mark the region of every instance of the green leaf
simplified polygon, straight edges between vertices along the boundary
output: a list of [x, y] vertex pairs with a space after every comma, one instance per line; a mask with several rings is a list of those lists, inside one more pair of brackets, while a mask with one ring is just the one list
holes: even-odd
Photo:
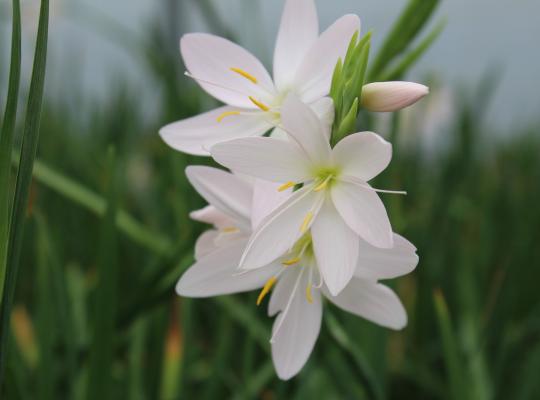
[[22, 144], [20, 162], [17, 176], [10, 229], [10, 233], [4, 290], [0, 313], [0, 384], [3, 377], [4, 363], [8, 337], [7, 328], [11, 312], [11, 308], [16, 285], [19, 260], [24, 233], [24, 228], [32, 174], [33, 165], [37, 149], [39, 137], [39, 128], [43, 95], [47, 53], [49, 4], [49, 0], [42, 0], [39, 19], [36, 46], [26, 114], [26, 118]]
[[0, 188], [3, 188], [0, 192], [0, 304], [2, 303], [5, 277], [8, 255], [9, 233], [11, 214], [10, 202], [11, 198], [10, 193], [10, 172], [11, 154], [13, 147], [13, 142], [17, 112], [18, 96], [20, 81], [21, 59], [21, 21], [20, 4], [19, 0], [12, 0], [12, 6], [13, 10], [11, 55], [7, 101], [0, 135]]
[[119, 193], [119, 180], [116, 173], [116, 166], [114, 150], [110, 150], [108, 168], [111, 173], [107, 196], [108, 204], [102, 227], [102, 231], [100, 235], [97, 266], [98, 282], [94, 299], [92, 321], [93, 333], [89, 349], [90, 354], [89, 365], [89, 373], [86, 394], [88, 400], [113, 398], [111, 373], [115, 349], [115, 327], [117, 304], [118, 261], [117, 256], [117, 237], [115, 223]]
[[369, 81], [373, 81], [376, 76], [380, 76], [387, 67], [399, 55], [406, 50], [426, 24], [440, 2], [439, 0], [410, 0], [408, 4], [394, 25], [391, 31], [387, 36], [375, 60], [370, 73]]

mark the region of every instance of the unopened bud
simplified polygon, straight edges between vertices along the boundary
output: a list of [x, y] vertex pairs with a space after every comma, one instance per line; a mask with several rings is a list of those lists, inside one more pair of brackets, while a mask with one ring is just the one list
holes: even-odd
[[361, 101], [362, 107], [370, 111], [379, 112], [391, 112], [400, 110], [414, 104], [429, 93], [429, 88], [424, 85], [411, 82], [404, 82], [396, 81], [394, 82], [377, 82], [364, 85], [362, 89], [362, 96]]

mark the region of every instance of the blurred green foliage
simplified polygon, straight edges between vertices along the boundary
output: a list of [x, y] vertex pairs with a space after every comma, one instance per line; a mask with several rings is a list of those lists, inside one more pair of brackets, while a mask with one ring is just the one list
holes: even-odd
[[[0, 397], [8, 399], [218, 399], [531, 399], [540, 398], [540, 297], [537, 289], [540, 278], [540, 185], [540, 138], [536, 130], [517, 132], [500, 140], [484, 127], [483, 116], [492, 81], [460, 100], [460, 108], [448, 134], [448, 146], [435, 154], [426, 154], [420, 142], [403, 149], [397, 140], [403, 133], [399, 115], [391, 121], [396, 154], [390, 167], [376, 182], [378, 187], [408, 190], [408, 197], [383, 196], [396, 231], [410, 239], [418, 248], [420, 263], [415, 272], [392, 283], [409, 312], [409, 326], [402, 332], [391, 332], [327, 305], [322, 332], [314, 352], [301, 374], [287, 383], [276, 379], [269, 354], [270, 321], [263, 307], [255, 307], [255, 293], [196, 301], [175, 296], [173, 288], [179, 276], [191, 264], [194, 240], [206, 227], [188, 220], [188, 212], [204, 204], [185, 179], [185, 166], [211, 162], [177, 153], [162, 143], [156, 132], [164, 123], [198, 113], [204, 94], [184, 77], [175, 43], [169, 43], [171, 27], [161, 23], [143, 43], [130, 43], [136, 61], [146, 66], [162, 96], [161, 114], [150, 120], [141, 117], [144, 104], [125, 82], [111, 86], [109, 103], [84, 110], [90, 122], [83, 122], [68, 100], [45, 102], [38, 161], [36, 165], [11, 325], [7, 369]], [[413, 41], [430, 16], [437, 2], [412, 1], [404, 13], [424, 17], [419, 25], [407, 26], [408, 43], [383, 46], [367, 76], [375, 77], [396, 64], [403, 76], [403, 60], [418, 49]], [[361, 114], [359, 129], [373, 129], [373, 116]], [[112, 26], [111, 36], [121, 31]]]

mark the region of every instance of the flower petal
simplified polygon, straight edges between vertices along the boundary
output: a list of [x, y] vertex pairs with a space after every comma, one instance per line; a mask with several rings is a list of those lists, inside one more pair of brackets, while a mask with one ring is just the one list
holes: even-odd
[[368, 280], [353, 278], [350, 283], [339, 295], [334, 297], [330, 295], [326, 297], [336, 305], [344, 310], [364, 318], [379, 325], [392, 329], [399, 330], [403, 329], [407, 323], [407, 316], [406, 311], [398, 297], [391, 289], [384, 285]]
[[323, 131], [327, 137], [328, 142], [330, 139], [332, 127], [334, 122], [335, 114], [335, 109], [333, 101], [330, 97], [324, 97], [310, 104], [310, 108], [312, 109], [319, 119], [323, 127]]
[[361, 239], [359, 246], [360, 246], [357, 265], [354, 275], [359, 278], [364, 278], [377, 280], [384, 279], [390, 279], [405, 275], [409, 273], [415, 269], [419, 260], [415, 247], [407, 240], [400, 235], [394, 234], [394, 246], [390, 249], [381, 249], [370, 245]]
[[190, 218], [194, 220], [212, 225], [218, 228], [222, 228], [234, 225], [234, 221], [228, 216], [211, 205], [209, 205], [199, 210], [193, 211], [190, 214]]
[[[272, 357], [277, 374], [281, 380], [287, 380], [293, 377], [300, 371], [307, 361], [314, 347], [320, 331], [322, 316], [322, 304], [319, 290], [313, 290], [312, 297], [313, 302], [309, 303], [305, 294], [305, 289], [309, 284], [306, 272], [300, 278], [299, 288], [294, 293], [288, 310], [280, 313], [274, 322], [272, 348]], [[287, 279], [295, 279], [296, 273], [289, 273]]]
[[302, 148], [313, 164], [327, 164], [330, 158], [331, 152], [330, 144], [328, 140], [329, 132], [325, 132], [325, 128], [329, 128], [327, 124], [323, 124], [312, 109], [307, 105], [300, 101], [295, 95], [291, 94], [286, 99], [282, 107], [281, 112], [282, 127], [298, 146]]
[[301, 229], [308, 213], [313, 211], [313, 216], [312, 220], [315, 220], [318, 210], [315, 209], [320, 193], [315, 193], [308, 187], [294, 192], [292, 196], [263, 220], [252, 234], [241, 261], [240, 267], [246, 269], [252, 269], [259, 268], [275, 260], [279, 257], [284, 255], [293, 245], [303, 233]]
[[292, 193], [292, 188], [282, 191], [280, 190], [281, 183], [276, 183], [259, 179], [256, 179], [254, 185], [254, 192], [253, 196], [251, 220], [253, 231], [257, 228], [261, 221], [290, 197]]
[[294, 143], [280, 139], [261, 137], [253, 137], [233, 140], [217, 144], [211, 148], [212, 157], [219, 163], [232, 170], [262, 179], [281, 183], [291, 181], [296, 183], [305, 181], [310, 176], [310, 163], [299, 147]]
[[[167, 145], [179, 151], [189, 154], [207, 156], [209, 155], [209, 148], [214, 144], [228, 140], [237, 138], [262, 135], [274, 126], [265, 118], [264, 113], [257, 111], [246, 112], [229, 106], [225, 106], [196, 116], [172, 123], [160, 129], [160, 135]], [[234, 113], [242, 111], [242, 114], [231, 114], [226, 117], [227, 113]]]
[[300, 65], [305, 55], [318, 38], [319, 30], [317, 11], [313, 0], [287, 0], [285, 5], [277, 38], [274, 56], [274, 79], [278, 90], [284, 91], [289, 88], [295, 77], [296, 72]]
[[[205, 33], [192, 33], [183, 36], [180, 43], [181, 52], [186, 67], [204, 90], [217, 99], [232, 106], [253, 109], [255, 106], [248, 97], [253, 96], [263, 101], [268, 101], [276, 95], [272, 79], [260, 61], [245, 49], [226, 39]], [[253, 82], [240, 74], [230, 69], [235, 68], [241, 69], [256, 79], [257, 83]]]
[[237, 268], [243, 249], [246, 244], [246, 240], [240, 240], [225, 247], [219, 249], [203, 257], [185, 272], [177, 284], [176, 291], [179, 295], [189, 297], [209, 297], [248, 291], [262, 287], [266, 281], [282, 267], [278, 264], [239, 275]]
[[347, 48], [354, 33], [360, 30], [360, 19], [355, 15], [345, 15], [338, 20], [324, 32], [321, 35], [308, 52], [296, 74], [295, 83], [297, 91], [301, 96], [302, 101], [309, 103], [329, 94], [334, 69], [340, 57], [344, 58]]
[[336, 208], [348, 226], [362, 238], [372, 245], [381, 248], [391, 248], [393, 245], [393, 235], [390, 223], [384, 205], [378, 196], [376, 192], [371, 189], [366, 182], [366, 187], [347, 182], [337, 182], [332, 186], [331, 193], [332, 199]]
[[429, 87], [417, 83], [409, 82], [376, 82], [365, 85], [362, 89], [361, 105], [369, 111], [380, 112], [391, 112], [400, 110], [414, 104], [429, 93]]
[[249, 223], [251, 214], [251, 204], [253, 191], [249, 184], [240, 178], [228, 172], [215, 168], [203, 166], [190, 166], [186, 168], [186, 174], [190, 182], [201, 196], [212, 205], [233, 219], [236, 223], [240, 223], [249, 227]]
[[350, 135], [341, 140], [333, 149], [333, 156], [336, 163], [339, 163], [342, 169], [342, 174], [354, 177], [366, 182], [370, 180], [382, 172], [389, 165], [392, 155], [392, 145], [381, 137], [373, 132], [362, 132]]
[[215, 243], [215, 240], [220, 233], [216, 230], [207, 230], [199, 236], [195, 244], [195, 260], [198, 260], [207, 255], [218, 249]]
[[359, 244], [359, 240], [357, 234], [350, 229], [345, 223], [335, 208], [329, 197], [324, 203], [318, 215], [311, 228], [311, 232], [313, 240], [313, 245], [318, 267], [323, 277], [324, 282], [333, 295], [337, 295], [350, 281], [356, 269], [357, 263]]

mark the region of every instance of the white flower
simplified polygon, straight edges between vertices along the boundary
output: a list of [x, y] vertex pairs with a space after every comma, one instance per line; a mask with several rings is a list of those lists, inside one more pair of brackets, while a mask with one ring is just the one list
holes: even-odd
[[421, 84], [410, 82], [376, 82], [365, 85], [362, 90], [361, 105], [368, 110], [378, 112], [391, 112], [400, 110], [409, 106], [417, 102], [429, 93], [429, 88]]
[[291, 248], [296, 241], [310, 229], [314, 244], [314, 251], [325, 282], [332, 294], [336, 295], [348, 282], [353, 275], [358, 255], [359, 237], [376, 247], [389, 248], [393, 246], [392, 229], [384, 206], [376, 192], [367, 182], [383, 171], [390, 162], [392, 149], [390, 144], [374, 133], [365, 132], [349, 135], [332, 149], [329, 144], [330, 129], [320, 122], [310, 108], [292, 95], [287, 98], [282, 110], [282, 127], [292, 140], [284, 140], [273, 138], [243, 138], [217, 144], [210, 149], [214, 159], [231, 170], [274, 182], [287, 182], [281, 189], [303, 184], [286, 202], [267, 217], [253, 233], [240, 264], [245, 269], [259, 268], [271, 262]]
[[259, 60], [246, 50], [225, 39], [208, 34], [198, 33], [187, 34], [181, 40], [181, 51], [189, 76], [196, 80], [205, 91], [227, 105], [212, 111], [168, 125], [161, 129], [160, 134], [164, 141], [177, 150], [196, 155], [208, 155], [208, 148], [215, 143], [234, 138], [261, 135], [280, 124], [280, 106], [288, 93], [295, 93], [306, 103], [310, 104], [320, 117], [328, 124], [332, 124], [334, 111], [331, 100], [325, 97], [329, 92], [333, 71], [339, 57], [343, 57], [354, 33], [360, 29], [360, 19], [354, 15], [344, 15], [319, 36], [317, 11], [313, 0], [287, 0], [282, 19], [275, 50], [273, 79]]
[[[378, 249], [359, 239], [360, 254], [357, 260], [354, 277], [338, 296], [332, 296], [322, 282], [320, 273], [312, 251], [312, 240], [308, 233], [294, 245], [299, 256], [293, 259], [282, 258], [261, 268], [240, 273], [237, 268], [250, 232], [248, 215], [259, 221], [269, 210], [268, 205], [279, 203], [291, 193], [278, 193], [272, 183], [257, 181], [252, 185], [234, 175], [208, 167], [190, 167], [187, 171], [189, 179], [211, 205], [193, 214], [195, 218], [214, 224], [216, 228], [202, 234], [197, 243], [197, 261], [180, 279], [176, 288], [179, 295], [193, 297], [208, 297], [263, 288], [256, 303], [261, 304], [264, 297], [274, 288], [268, 307], [269, 316], [278, 315], [274, 323], [271, 340], [273, 361], [279, 377], [283, 379], [289, 379], [300, 371], [311, 353], [319, 333], [322, 316], [322, 295], [341, 308], [378, 324], [393, 329], [401, 329], [406, 325], [407, 317], [403, 306], [393, 291], [377, 282], [378, 279], [389, 279], [409, 273], [416, 267], [418, 260], [414, 246], [400, 236], [394, 234], [394, 247], [390, 249]], [[254, 198], [253, 207], [248, 199], [250, 192]], [[257, 200], [272, 198], [273, 202], [265, 201], [261, 204]]]

